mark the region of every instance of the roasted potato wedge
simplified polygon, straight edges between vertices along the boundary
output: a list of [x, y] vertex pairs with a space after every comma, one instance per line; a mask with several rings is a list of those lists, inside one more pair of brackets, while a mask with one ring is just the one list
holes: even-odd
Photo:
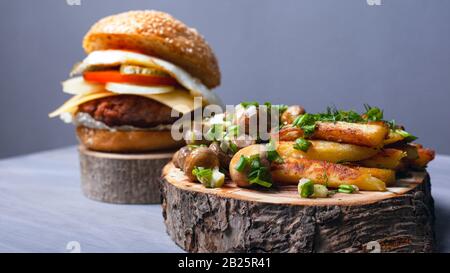
[[236, 170], [236, 167], [242, 155], [248, 157], [257, 154], [264, 154], [266, 151], [266, 146], [262, 144], [255, 144], [246, 147], [238, 151], [232, 158], [230, 162], [229, 169], [230, 176], [234, 183], [235, 182], [238, 186], [243, 187], [249, 187], [251, 186], [249, 182], [248, 183], [247, 175]]
[[392, 169], [398, 169], [401, 165], [402, 159], [406, 157], [407, 153], [402, 150], [390, 148], [383, 149], [374, 156], [368, 159], [358, 162], [358, 165], [371, 168]]
[[367, 172], [361, 171], [356, 168], [353, 168], [349, 166], [321, 161], [302, 158], [288, 158], [282, 163], [272, 163], [271, 170], [272, 178], [275, 183], [284, 184], [297, 184], [300, 178], [311, 178], [315, 183], [325, 185], [329, 187], [336, 188], [340, 185], [347, 184], [358, 186], [361, 190], [374, 191], [386, 191], [386, 185], [383, 181]]
[[385, 169], [373, 168], [369, 168], [357, 166], [353, 167], [361, 172], [366, 173], [379, 179], [384, 182], [387, 186], [391, 186], [395, 183], [396, 179], [396, 172], [393, 170]]
[[318, 160], [322, 160], [334, 163], [350, 162], [363, 160], [372, 157], [380, 151], [378, 149], [348, 144], [319, 140], [311, 140], [311, 145], [306, 152], [301, 151], [294, 148], [295, 141], [282, 141], [277, 143], [276, 147], [277, 151], [282, 158], [304, 158]]
[[373, 123], [365, 124], [341, 122], [318, 122], [316, 130], [312, 138], [318, 139], [327, 140], [358, 145], [370, 147], [381, 147], [383, 144], [389, 130], [387, 126], [383, 123]]
[[[362, 123], [334, 122], [317, 122], [315, 131], [311, 138], [314, 139], [325, 140], [362, 146], [379, 148], [384, 145], [384, 141], [389, 131], [388, 126], [381, 122], [364, 124]], [[302, 129], [295, 127], [290, 126], [282, 128], [279, 132], [279, 134], [273, 137], [279, 137], [279, 141], [293, 141], [299, 137], [303, 137], [303, 133]]]
[[410, 166], [413, 168], [418, 169], [424, 169], [428, 164], [431, 161], [435, 158], [435, 151], [431, 149], [425, 148], [423, 148], [423, 146], [419, 144], [411, 144], [414, 145], [417, 149], [418, 155], [418, 159], [408, 161]]

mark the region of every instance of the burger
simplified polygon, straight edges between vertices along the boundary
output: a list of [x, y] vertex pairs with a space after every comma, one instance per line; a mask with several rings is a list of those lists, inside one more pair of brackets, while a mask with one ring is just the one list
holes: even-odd
[[[183, 145], [183, 141], [173, 139], [171, 135], [172, 124], [182, 115], [191, 113], [195, 108], [213, 104], [222, 105], [221, 101], [211, 90], [220, 84], [221, 76], [217, 60], [211, 48], [202, 36], [194, 29], [187, 26], [167, 13], [152, 11], [131, 11], [103, 18], [91, 27], [83, 41], [83, 47], [88, 56], [81, 62], [74, 66], [69, 79], [62, 83], [64, 92], [74, 96], [48, 116], [59, 117], [64, 121], [75, 125], [78, 139], [86, 147], [91, 150], [122, 153], [139, 152], [176, 148]], [[202, 102], [199, 106], [194, 101], [194, 97], [200, 97]]]

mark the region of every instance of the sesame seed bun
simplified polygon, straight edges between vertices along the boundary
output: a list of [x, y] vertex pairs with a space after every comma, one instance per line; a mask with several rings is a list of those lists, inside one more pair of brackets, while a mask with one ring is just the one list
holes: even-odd
[[198, 79], [209, 88], [213, 88], [219, 85], [221, 76], [217, 60], [212, 50], [202, 36], [195, 29], [190, 28], [167, 13], [150, 10], [144, 11], [131, 11], [107, 17], [102, 19], [92, 26], [84, 38], [83, 47], [87, 53], [98, 50], [119, 49], [136, 51], [163, 59], [179, 66]]
[[171, 136], [171, 131], [167, 130], [163, 131], [114, 131], [95, 129], [79, 126], [76, 130], [79, 141], [87, 148], [95, 151], [121, 153], [138, 153], [159, 150], [176, 149], [184, 145], [184, 141], [175, 141]]

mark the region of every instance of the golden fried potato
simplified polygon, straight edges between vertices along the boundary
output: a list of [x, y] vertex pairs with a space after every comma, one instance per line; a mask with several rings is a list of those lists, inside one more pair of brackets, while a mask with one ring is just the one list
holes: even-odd
[[[325, 140], [362, 146], [378, 148], [384, 145], [384, 140], [388, 134], [389, 130], [386, 124], [382, 122], [366, 123], [330, 122], [316, 122], [316, 128], [311, 138], [314, 139]], [[280, 141], [294, 141], [298, 138], [304, 136], [301, 128], [288, 126], [281, 129], [278, 135], [272, 136], [276, 138], [278, 137]]]
[[374, 156], [368, 159], [360, 161], [356, 164], [366, 167], [372, 168], [391, 169], [398, 169], [401, 165], [402, 159], [406, 157], [407, 153], [404, 151], [397, 149], [390, 148], [383, 149]]
[[316, 130], [312, 138], [339, 142], [371, 147], [381, 147], [383, 144], [389, 130], [387, 126], [383, 123], [371, 123], [365, 124], [341, 122], [318, 122]]
[[432, 161], [435, 157], [435, 151], [431, 149], [425, 148], [423, 148], [423, 146], [419, 144], [411, 144], [413, 145], [417, 148], [418, 156], [418, 158], [414, 160], [410, 160], [409, 163], [410, 166], [416, 169], [422, 169], [426, 167], [430, 161]]
[[384, 182], [378, 178], [368, 173], [349, 166], [322, 161], [302, 158], [286, 158], [283, 163], [273, 163], [271, 169], [272, 178], [275, 183], [284, 184], [297, 184], [300, 178], [308, 178], [312, 180], [317, 184], [322, 184], [332, 188], [336, 188], [340, 185], [346, 184], [358, 186], [361, 190], [374, 191], [386, 191], [386, 186]]
[[233, 182], [235, 182], [238, 186], [243, 187], [247, 187], [251, 186], [249, 182], [248, 181], [247, 175], [246, 173], [242, 173], [236, 170], [236, 167], [242, 155], [243, 156], [249, 157], [257, 154], [261, 155], [265, 153], [266, 151], [266, 146], [262, 144], [254, 144], [239, 150], [232, 158], [230, 162], [229, 169], [230, 176]]
[[378, 153], [378, 149], [354, 145], [320, 140], [311, 140], [311, 145], [306, 152], [301, 151], [294, 148], [295, 141], [282, 141], [277, 143], [276, 147], [277, 151], [282, 158], [305, 158], [309, 159], [322, 160], [334, 163], [350, 162], [363, 160], [372, 157]]
[[366, 173], [379, 179], [384, 182], [387, 186], [391, 186], [395, 183], [396, 179], [396, 174], [394, 170], [385, 169], [373, 168], [369, 168], [357, 166], [353, 167], [361, 172]]

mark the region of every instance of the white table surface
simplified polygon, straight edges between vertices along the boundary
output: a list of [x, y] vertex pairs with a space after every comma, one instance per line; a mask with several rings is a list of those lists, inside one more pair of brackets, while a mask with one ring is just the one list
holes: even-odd
[[[180, 248], [173, 243], [165, 231], [160, 205], [117, 205], [98, 202], [87, 199], [81, 194], [77, 151], [76, 146], [0, 160], [0, 252], [71, 252], [66, 248], [75, 249], [67, 245], [80, 246], [81, 252], [182, 252]], [[436, 227], [438, 250], [442, 252], [450, 252], [450, 156], [438, 156], [429, 166], [432, 184], [432, 193], [435, 201]]]

